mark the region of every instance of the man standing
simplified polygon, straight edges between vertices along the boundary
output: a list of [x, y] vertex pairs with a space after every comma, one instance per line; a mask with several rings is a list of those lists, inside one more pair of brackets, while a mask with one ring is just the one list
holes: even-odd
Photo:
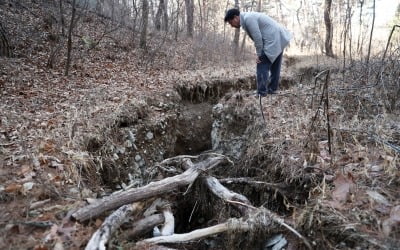
[[[242, 27], [253, 41], [256, 49], [257, 57], [256, 61], [257, 65], [257, 94], [260, 96], [265, 96], [268, 94], [273, 94], [277, 91], [279, 82], [283, 50], [288, 45], [292, 36], [287, 30], [273, 19], [263, 13], [253, 12], [240, 13], [239, 9], [231, 9], [226, 12], [224, 21], [229, 23], [232, 27], [237, 28]], [[268, 77], [271, 72], [271, 78]]]

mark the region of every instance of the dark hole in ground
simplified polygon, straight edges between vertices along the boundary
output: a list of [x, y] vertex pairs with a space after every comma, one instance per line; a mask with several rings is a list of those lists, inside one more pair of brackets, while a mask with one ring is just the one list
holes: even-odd
[[185, 103], [181, 105], [181, 110], [177, 127], [177, 139], [175, 143], [175, 155], [191, 154], [190, 155], [198, 154], [206, 150], [211, 149], [211, 133], [213, 120], [212, 119], [212, 104], [207, 102], [203, 103], [196, 104], [190, 103]]

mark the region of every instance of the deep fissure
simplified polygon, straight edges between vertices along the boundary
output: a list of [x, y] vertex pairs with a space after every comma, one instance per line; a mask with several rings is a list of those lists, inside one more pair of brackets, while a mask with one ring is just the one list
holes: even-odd
[[[88, 151], [97, 156], [97, 161], [101, 166], [100, 173], [103, 184], [113, 189], [121, 187], [120, 183], [127, 183], [133, 179], [137, 179], [137, 186], [150, 182], [155, 173], [150, 171], [151, 165], [163, 159], [179, 155], [198, 155], [203, 152], [216, 150], [229, 155], [236, 164], [244, 164], [240, 159], [246, 144], [244, 140], [250, 141], [254, 138], [244, 138], [249, 132], [249, 125], [260, 110], [248, 112], [244, 111], [235, 114], [236, 107], [218, 103], [220, 100], [227, 101], [239, 101], [244, 98], [252, 95], [248, 83], [242, 87], [238, 84], [225, 89], [220, 86], [211, 88], [197, 87], [192, 88], [193, 93], [188, 93], [186, 88], [177, 91], [180, 95], [180, 100], [178, 106], [165, 108], [165, 113], [170, 113], [159, 123], [149, 123], [150, 119], [145, 114], [152, 107], [146, 104], [129, 107], [126, 113], [122, 113], [114, 124], [112, 132], [114, 138], [123, 138], [132, 144], [127, 151], [121, 149], [114, 145], [107, 145], [106, 140], [95, 138], [89, 140], [87, 146]], [[239, 218], [239, 213], [210, 194], [203, 195], [204, 186], [200, 177], [188, 192], [184, 190], [177, 191], [186, 195], [176, 197], [176, 205], [173, 209], [176, 222], [176, 233], [183, 233], [215, 224], [222, 214]], [[280, 213], [286, 213], [285, 200], [290, 188], [303, 187], [304, 183], [300, 182], [278, 188], [250, 186], [238, 183], [225, 184], [230, 189], [245, 196], [256, 206], [263, 206]], [[245, 177], [257, 178], [259, 169], [251, 164], [259, 164], [255, 161], [242, 166], [237, 171], [227, 168], [216, 170], [215, 175], [222, 178], [231, 176], [235, 178]], [[225, 235], [221, 238], [203, 242], [204, 246], [224, 244]], [[160, 109], [167, 105], [164, 100], [160, 102], [153, 100], [150, 104]], [[307, 190], [303, 190], [297, 197], [297, 202], [305, 202]], [[261, 243], [254, 239], [254, 243], [232, 242], [236, 244], [254, 247]], [[278, 171], [275, 177], [271, 177], [271, 182], [275, 178], [281, 182]], [[269, 159], [258, 159], [258, 162], [269, 162]], [[228, 140], [221, 137], [226, 135]], [[226, 109], [223, 114], [222, 108]]]

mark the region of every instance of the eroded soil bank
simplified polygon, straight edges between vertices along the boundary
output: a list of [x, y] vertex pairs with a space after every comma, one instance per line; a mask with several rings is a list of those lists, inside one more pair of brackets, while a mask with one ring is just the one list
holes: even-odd
[[[204, 153], [213, 153], [227, 155], [234, 164], [222, 166], [206, 173], [217, 178], [228, 188], [247, 197], [254, 206], [266, 208], [278, 214], [312, 242], [314, 248], [395, 248], [399, 244], [396, 217], [398, 205], [398, 159], [395, 153], [376, 140], [378, 131], [384, 131], [391, 144], [398, 144], [398, 116], [385, 110], [385, 103], [376, 103], [376, 97], [366, 95], [359, 99], [351, 92], [329, 91], [330, 107], [326, 111], [318, 102], [323, 99], [323, 81], [317, 81], [312, 77], [327, 68], [289, 66], [292, 70], [290, 76], [284, 76], [280, 94], [266, 97], [262, 101], [266, 124], [262, 118], [258, 101], [253, 95], [254, 79], [251, 75], [226, 80], [216, 79], [177, 82], [172, 88], [166, 88], [161, 91], [144, 91], [139, 95], [129, 92], [127, 86], [110, 95], [106, 88], [93, 89], [93, 99], [85, 99], [88, 103], [98, 97], [106, 103], [87, 109], [73, 107], [83, 113], [78, 114], [70, 107], [65, 114], [75, 122], [66, 124], [68, 133], [55, 125], [51, 135], [41, 142], [38, 153], [16, 159], [9, 159], [9, 166], [19, 166], [17, 176], [3, 175], [4, 187], [1, 198], [6, 210], [4, 216], [19, 218], [25, 214], [30, 221], [52, 222], [48, 224], [21, 224], [17, 222], [5, 222], [3, 244], [19, 241], [20, 246], [52, 246], [57, 242], [76, 248], [83, 248], [94, 231], [99, 227], [105, 216], [82, 223], [65, 220], [70, 212], [92, 199], [106, 196], [112, 192], [127, 187], [134, 188], [177, 174], [159, 168], [157, 164], [167, 158], [179, 155], [198, 155]], [[176, 219], [176, 233], [183, 233], [213, 225], [239, 215], [237, 210], [209, 194], [200, 180], [190, 186], [162, 196], [172, 204], [172, 211]], [[257, 228], [249, 233], [233, 232], [190, 243], [168, 245], [176, 249], [262, 249], [268, 239], [277, 234], [282, 234], [288, 242], [287, 249], [304, 249], [303, 243], [286, 229]], [[124, 238], [124, 232], [130, 230], [133, 222], [143, 215], [139, 214], [131, 218], [112, 239], [110, 247], [133, 248], [137, 239]], [[366, 127], [372, 128], [374, 138], [353, 131], [365, 131]], [[330, 84], [337, 84], [338, 76], [332, 71]], [[36, 236], [29, 238], [23, 237], [33, 228]], [[41, 135], [47, 131], [39, 124], [38, 130]], [[56, 238], [51, 230], [57, 230], [62, 237]], [[47, 236], [52, 238], [45, 243], [39, 239]], [[27, 203], [22, 203], [28, 195], [33, 198]], [[64, 139], [57, 142], [57, 131]], [[151, 232], [141, 237], [151, 237]], [[3, 148], [11, 151], [11, 145]], [[25, 183], [34, 183], [32, 187]]]

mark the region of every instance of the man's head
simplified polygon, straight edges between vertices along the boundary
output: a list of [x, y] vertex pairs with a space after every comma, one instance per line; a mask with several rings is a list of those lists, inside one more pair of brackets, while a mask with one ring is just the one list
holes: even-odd
[[225, 16], [224, 21], [229, 23], [232, 27], [236, 28], [240, 28], [240, 12], [239, 10], [234, 8], [227, 11]]

